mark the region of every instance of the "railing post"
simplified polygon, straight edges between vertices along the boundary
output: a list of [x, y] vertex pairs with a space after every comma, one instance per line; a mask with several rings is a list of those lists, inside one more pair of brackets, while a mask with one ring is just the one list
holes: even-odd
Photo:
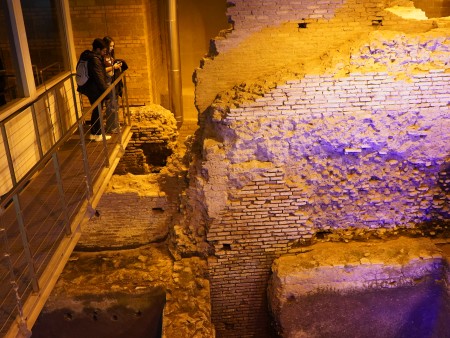
[[50, 125], [49, 126], [51, 130], [53, 138], [53, 143], [52, 145], [56, 144], [56, 143], [58, 139], [56, 136], [55, 131], [55, 126], [51, 115], [50, 102], [49, 96], [49, 92], [50, 91], [46, 90], [45, 95], [46, 99], [42, 100], [44, 101], [44, 105], [46, 109], [46, 114], [48, 122]]
[[[3, 255], [6, 259], [9, 270], [10, 278], [10, 282], [13, 290], [14, 290], [20, 322], [19, 323], [19, 329], [21, 333], [22, 333], [24, 337], [31, 337], [31, 331], [27, 327], [26, 319], [23, 312], [23, 306], [21, 297], [19, 293], [19, 288], [17, 284], [16, 278], [12, 261], [10, 255], [9, 244], [5, 228], [0, 228], [0, 234], [4, 242], [4, 246], [5, 250]], [[1, 217], [4, 209], [0, 209], [0, 215]]]
[[36, 112], [34, 104], [31, 107], [31, 111], [35, 133], [36, 141], [37, 142], [40, 159], [44, 158], [43, 157], [43, 152], [39, 129], [36, 114]]
[[56, 93], [58, 89], [56, 85], [53, 89], [55, 101], [55, 109], [58, 115], [59, 121], [58, 126], [59, 124], [60, 134], [60, 135], [64, 135], [66, 131], [66, 127], [63, 122], [63, 119], [61, 114], [60, 103], [58, 98], [59, 94], [58, 96]]
[[124, 150], [122, 139], [123, 137], [122, 133], [122, 129], [120, 126], [119, 115], [119, 111], [118, 98], [116, 94], [116, 87], [114, 86], [112, 90], [113, 101], [114, 107], [114, 118], [116, 123], [114, 124], [117, 126], [118, 132], [118, 141], [121, 153], [122, 152], [123, 154]]
[[1, 133], [3, 138], [3, 142], [5, 147], [5, 153], [7, 158], [9, 170], [10, 170], [10, 174], [12, 182], [13, 187], [17, 184], [17, 181], [15, 173], [14, 166], [10, 150], [9, 143], [6, 131], [5, 123], [1, 123], [0, 125]]
[[39, 292], [39, 287], [36, 274], [35, 268], [33, 263], [33, 259], [30, 248], [28, 238], [26, 231], [21, 208], [18, 194], [14, 194], [13, 198], [16, 214], [16, 218], [18, 223], [25, 255], [28, 267], [33, 290], [35, 292]]
[[113, 86], [111, 93], [112, 93], [112, 103], [111, 101], [112, 108], [114, 112], [114, 125], [120, 129], [118, 111], [119, 109], [118, 104], [118, 100], [116, 92], [116, 86]]
[[123, 94], [125, 97], [125, 103], [128, 126], [131, 126], [131, 120], [129, 108], [128, 97], [126, 81], [126, 76], [124, 73], [123, 80], [124, 84], [123, 89]]
[[97, 107], [97, 108], [99, 112], [99, 117], [101, 129], [102, 136], [103, 142], [103, 150], [105, 158], [106, 163], [106, 167], [109, 168], [110, 167], [108, 151], [107, 144], [106, 136], [106, 132], [103, 119], [102, 108], [102, 102], [100, 102]]
[[79, 120], [78, 121], [78, 127], [80, 135], [80, 142], [82, 154], [86, 182], [87, 192], [87, 198], [86, 198], [89, 204], [91, 203], [90, 199], [93, 194], [93, 188], [88, 159], [86, 148], [86, 145], [84, 132], [83, 123], [82, 123], [84, 119], [83, 118]]
[[[74, 78], [72, 75], [70, 78], [71, 83], [71, 87], [72, 91], [73, 99], [75, 110], [76, 119], [79, 120], [81, 116], [79, 113], [79, 108], [82, 108], [78, 106], [77, 97], [77, 93], [75, 89]], [[81, 102], [80, 103], [81, 105]]]
[[71, 235], [70, 221], [68, 217], [68, 210], [67, 203], [65, 198], [65, 194], [62, 180], [58, 157], [57, 153], [56, 152], [52, 154], [52, 155], [55, 172], [58, 187], [60, 198], [62, 210], [63, 210], [64, 220], [65, 225], [64, 226], [66, 234], [67, 235]]

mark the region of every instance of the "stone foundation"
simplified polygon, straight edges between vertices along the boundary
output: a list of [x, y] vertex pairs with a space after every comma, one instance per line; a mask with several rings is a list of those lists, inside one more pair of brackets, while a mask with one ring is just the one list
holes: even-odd
[[131, 114], [131, 126], [132, 136], [127, 146], [124, 154], [116, 169], [115, 174], [120, 175], [128, 173], [139, 175], [158, 172], [166, 165], [167, 159], [174, 151], [177, 145], [178, 132], [175, 119], [170, 111], [158, 105], [153, 104], [140, 107], [134, 107], [130, 108]]
[[[407, 336], [407, 332], [415, 332], [415, 337], [432, 332], [436, 336], [445, 336], [450, 326], [450, 300], [447, 288], [449, 280], [448, 262], [442, 254], [441, 250], [428, 239], [402, 237], [397, 240], [343, 243], [320, 243], [296, 250], [275, 260], [272, 267], [272, 274], [268, 291], [269, 303], [281, 337], [380, 337]], [[370, 326], [357, 321], [365, 316], [370, 318]], [[426, 316], [434, 312], [431, 318], [418, 320], [419, 314]]]
[[176, 207], [168, 201], [166, 193], [160, 190], [155, 174], [138, 176], [129, 174], [121, 176], [113, 176], [97, 207], [98, 216], [94, 216], [87, 225], [83, 228], [81, 237], [77, 245], [77, 250], [113, 250], [138, 247], [152, 242], [164, 240], [168, 236], [170, 219]]

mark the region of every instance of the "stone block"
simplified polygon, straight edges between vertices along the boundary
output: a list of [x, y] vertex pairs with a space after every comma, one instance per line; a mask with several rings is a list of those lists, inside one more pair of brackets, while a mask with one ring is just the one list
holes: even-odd
[[[274, 261], [268, 291], [269, 304], [278, 326], [278, 330], [282, 337], [389, 337], [401, 333], [408, 337], [407, 332], [425, 332], [430, 328], [416, 321], [412, 317], [434, 311], [438, 314], [431, 330], [439, 336], [448, 330], [450, 315], [450, 301], [446, 287], [446, 280], [448, 276], [448, 263], [442, 255], [442, 251], [427, 238], [401, 238], [395, 240], [345, 244], [329, 243], [321, 243], [298, 250], [299, 252], [283, 255]], [[362, 325], [356, 321], [370, 315], [371, 325]]]

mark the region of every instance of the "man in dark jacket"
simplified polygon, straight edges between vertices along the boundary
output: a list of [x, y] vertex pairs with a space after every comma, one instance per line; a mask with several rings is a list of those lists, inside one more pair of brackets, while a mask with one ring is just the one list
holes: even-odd
[[[108, 87], [107, 82], [107, 75], [102, 60], [103, 55], [106, 53], [107, 48], [102, 39], [96, 38], [92, 44], [92, 51], [86, 50], [81, 54], [79, 63], [82, 60], [87, 60], [88, 76], [87, 82], [77, 88], [78, 92], [87, 96], [91, 105], [99, 98]], [[92, 122], [90, 139], [96, 141], [102, 141], [103, 139], [101, 133], [101, 126], [99, 118], [101, 112], [99, 111], [98, 106], [92, 111], [91, 121]], [[106, 135], [106, 139], [110, 139], [112, 136]]]

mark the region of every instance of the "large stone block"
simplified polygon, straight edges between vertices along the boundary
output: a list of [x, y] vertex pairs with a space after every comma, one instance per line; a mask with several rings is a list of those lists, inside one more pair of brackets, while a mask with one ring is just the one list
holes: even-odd
[[275, 260], [272, 267], [273, 274], [270, 281], [268, 291], [270, 307], [282, 337], [409, 337], [412, 332], [419, 333], [432, 332], [434, 337], [448, 337], [450, 314], [450, 304], [448, 291], [446, 287], [448, 278], [447, 262], [439, 249], [427, 238], [400, 238], [391, 241], [342, 243], [320, 243], [283, 256]]

